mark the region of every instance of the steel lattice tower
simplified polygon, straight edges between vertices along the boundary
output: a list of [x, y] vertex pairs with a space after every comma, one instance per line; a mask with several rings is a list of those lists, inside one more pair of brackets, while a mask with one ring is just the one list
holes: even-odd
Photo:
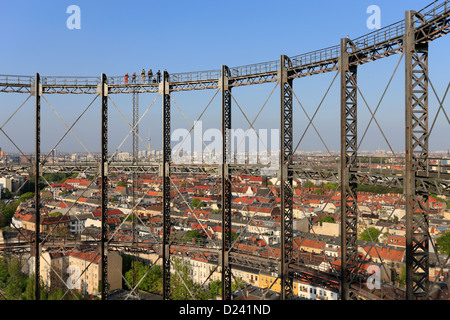
[[229, 252], [232, 246], [231, 229], [232, 190], [231, 179], [231, 175], [228, 167], [231, 157], [231, 88], [229, 85], [230, 70], [226, 66], [222, 66], [221, 80], [222, 102], [222, 162], [221, 179], [222, 183], [221, 187], [222, 207], [222, 252], [221, 256], [222, 266], [222, 296], [223, 300], [231, 300], [231, 291], [232, 273], [229, 261]]
[[428, 140], [429, 136], [428, 127], [428, 42], [416, 40], [415, 18], [421, 21], [422, 17], [416, 12], [407, 10], [405, 17], [405, 34], [404, 43], [405, 65], [405, 123], [406, 127], [405, 142], [406, 171], [405, 176], [406, 224], [406, 274], [407, 296], [410, 300], [414, 299], [427, 298], [429, 293], [429, 230], [428, 203], [429, 193], [418, 190], [416, 176], [426, 175], [428, 168]]
[[358, 255], [357, 242], [358, 229], [357, 196], [356, 191], [357, 185], [356, 172], [357, 142], [357, 66], [349, 66], [349, 49], [352, 44], [349, 39], [341, 39], [341, 55], [339, 61], [340, 81], [341, 106], [341, 153], [340, 180], [341, 202], [341, 258], [342, 256], [341, 277], [342, 286], [341, 295], [341, 299], [349, 299], [349, 287], [351, 283], [352, 273], [356, 268]]
[[280, 192], [281, 204], [281, 259], [279, 275], [281, 283], [281, 300], [291, 299], [293, 295], [293, 279], [288, 270], [292, 258], [293, 248], [293, 176], [289, 166], [292, 164], [293, 140], [293, 99], [292, 88], [293, 80], [289, 77], [288, 68], [292, 65], [290, 60], [287, 56], [282, 55], [280, 61], [279, 81], [281, 88], [280, 96], [281, 100], [280, 105], [281, 118], [280, 151], [280, 184], [281, 188]]

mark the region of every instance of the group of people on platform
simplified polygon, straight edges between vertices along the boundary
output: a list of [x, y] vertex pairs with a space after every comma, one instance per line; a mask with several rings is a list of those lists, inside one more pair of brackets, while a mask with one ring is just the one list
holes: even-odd
[[[154, 77], [152, 69], [149, 69], [147, 73], [147, 79], [145, 69], [142, 69], [141, 74], [142, 83], [153, 83], [157, 82], [157, 83], [161, 82], [161, 74], [160, 70], [157, 71], [155, 75], [155, 79]], [[137, 76], [136, 72], [134, 72], [131, 77], [131, 83], [137, 83]], [[128, 84], [129, 82], [130, 77], [129, 77], [128, 73], [126, 73], [124, 79], [125, 84]]]

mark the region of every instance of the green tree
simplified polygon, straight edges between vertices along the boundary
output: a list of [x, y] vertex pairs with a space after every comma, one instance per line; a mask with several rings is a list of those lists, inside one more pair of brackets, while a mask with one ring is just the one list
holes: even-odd
[[201, 239], [202, 237], [199, 231], [195, 230], [193, 230], [185, 233], [184, 238], [187, 241], [192, 241], [192, 239]]
[[48, 216], [55, 217], [60, 216], [63, 214], [61, 212], [57, 211], [58, 212], [54, 212], [48, 215]]
[[0, 288], [4, 288], [4, 287], [7, 282], [9, 276], [7, 262], [5, 257], [1, 257], [0, 260]]
[[325, 216], [320, 218], [319, 221], [320, 223], [324, 222], [331, 223], [335, 223], [335, 221], [333, 217], [328, 215]]
[[21, 203], [29, 199], [34, 198], [35, 194], [36, 193], [31, 192], [27, 192], [23, 194], [22, 194], [19, 198], [18, 200], [20, 204]]
[[203, 202], [199, 199], [198, 198], [194, 198], [191, 203], [191, 207], [194, 209], [196, 209], [201, 208], [205, 206]]
[[306, 188], [310, 188], [314, 187], [314, 183], [312, 181], [308, 181], [304, 183], [303, 187]]
[[[33, 273], [30, 277], [26, 278], [26, 283], [25, 290], [22, 296], [22, 299], [27, 300], [35, 300], [35, 274]], [[46, 289], [45, 285], [42, 279], [40, 281], [40, 300], [47, 300], [48, 298], [48, 293]]]
[[21, 299], [22, 294], [25, 290], [26, 286], [26, 278], [20, 271], [21, 265], [18, 259], [13, 258], [8, 261], [7, 265], [8, 273], [7, 287], [4, 289], [4, 293], [5, 297], [9, 300], [17, 300]]
[[239, 278], [238, 279], [234, 279], [236, 280], [232, 282], [231, 290], [233, 291], [243, 287], [246, 285], [245, 281]]
[[66, 181], [69, 176], [69, 173], [46, 173], [42, 176], [50, 183], [62, 183]]
[[15, 202], [7, 205], [2, 211], [4, 216], [10, 221], [12, 217], [13, 217], [17, 208], [18, 204], [19, 203]]
[[[16, 258], [8, 256], [0, 258], [0, 287], [5, 298], [9, 300], [35, 300], [35, 277], [34, 273], [29, 276], [20, 271], [23, 262]], [[40, 300], [45, 300], [49, 299], [54, 300], [60, 300], [65, 291], [61, 289], [61, 290], [49, 293], [42, 279], [40, 279]], [[64, 299], [67, 300], [71, 299], [70, 297], [74, 297], [73, 299], [81, 299], [81, 295], [66, 295]]]
[[[53, 291], [48, 295], [48, 300], [62, 300], [60, 299], [67, 300], [68, 298], [68, 294], [64, 295], [65, 294], [65, 292], [63, 288], [60, 288], [60, 289]], [[64, 299], [63, 297], [64, 296]]]
[[377, 238], [381, 231], [373, 227], [369, 227], [371, 228], [366, 229], [360, 233], [359, 238], [360, 240], [367, 241], [372, 241], [379, 242], [379, 239]]
[[10, 224], [12, 218], [21, 202], [25, 201], [27, 199], [34, 197], [34, 193], [25, 193], [16, 201], [8, 203], [5, 207], [3, 202], [0, 203], [0, 204], [3, 208], [1, 213], [0, 214], [1, 217], [0, 222], [0, 227], [2, 227], [6, 226]]
[[222, 282], [219, 280], [214, 280], [216, 281], [212, 281], [209, 285], [209, 298], [212, 299], [216, 298], [216, 297], [221, 295], [222, 289]]
[[193, 296], [199, 288], [198, 284], [194, 283], [190, 275], [190, 267], [179, 258], [174, 258], [174, 271], [171, 275], [171, 298], [174, 300], [189, 300], [198, 299], [198, 297]]
[[3, 206], [5, 206], [3, 201], [0, 201], [0, 208], [3, 208], [0, 213], [0, 228], [2, 228], [7, 226], [10, 224], [11, 216], [8, 217], [5, 211], [6, 207]]
[[13, 196], [12, 195], [9, 189], [7, 188], [3, 188], [1, 192], [1, 198], [4, 199], [9, 199]]
[[399, 274], [397, 279], [399, 286], [405, 286], [406, 282], [406, 266], [403, 265], [400, 271], [400, 274]]
[[438, 251], [439, 252], [448, 255], [450, 255], [450, 231], [448, 231], [436, 239], [436, 244]]
[[[126, 286], [130, 289], [136, 285], [138, 281], [139, 283], [138, 289], [141, 290], [157, 294], [162, 294], [162, 268], [158, 265], [150, 266], [144, 265], [142, 262], [138, 261], [136, 262], [131, 262], [131, 267], [125, 273], [125, 277], [127, 281]], [[136, 277], [135, 282], [133, 279], [134, 272], [136, 272]]]
[[327, 183], [323, 185], [323, 187], [329, 190], [334, 190], [338, 188], [339, 187], [338, 183]]
[[154, 265], [150, 271], [148, 273], [143, 282], [143, 286], [144, 290], [157, 294], [162, 294], [163, 292], [163, 282], [162, 267], [159, 265]]
[[24, 294], [24, 299], [27, 300], [35, 300], [35, 285], [34, 283], [35, 275], [33, 274], [28, 278], [26, 284], [26, 288]]

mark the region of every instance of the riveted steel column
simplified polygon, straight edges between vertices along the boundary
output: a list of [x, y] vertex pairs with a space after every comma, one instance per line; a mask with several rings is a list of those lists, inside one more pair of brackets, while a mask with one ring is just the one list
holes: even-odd
[[281, 261], [279, 273], [281, 282], [281, 299], [285, 300], [293, 298], [293, 278], [289, 275], [288, 267], [292, 257], [293, 245], [293, 176], [289, 166], [292, 162], [293, 144], [293, 99], [292, 88], [293, 80], [288, 78], [288, 68], [292, 64], [287, 56], [282, 55], [280, 61], [279, 77], [280, 89], [281, 122], [280, 127], [281, 131], [280, 152], [280, 173], [281, 223]]
[[170, 225], [170, 163], [171, 159], [170, 126], [171, 115], [170, 102], [170, 93], [168, 73], [164, 70], [162, 80], [160, 84], [160, 94], [162, 95], [163, 131], [163, 148], [162, 171], [163, 206], [163, 236], [161, 249], [161, 253], [163, 264], [163, 300], [170, 300], [170, 259], [169, 242], [171, 226]]
[[35, 266], [35, 299], [40, 301], [40, 190], [39, 186], [40, 182], [40, 99], [41, 93], [40, 76], [37, 72], [35, 75], [34, 91], [35, 99], [35, 235], [34, 244]]
[[405, 156], [406, 166], [404, 187], [406, 207], [406, 299], [411, 300], [427, 297], [429, 293], [429, 241], [428, 194], [419, 192], [416, 188], [416, 179], [423, 171], [427, 170], [428, 150], [428, 43], [416, 43], [415, 30], [415, 19], [417, 12], [407, 10], [405, 18], [404, 52], [405, 56], [405, 126], [406, 130], [405, 139]]
[[[139, 93], [137, 92], [135, 87], [133, 87], [132, 100], [132, 124], [133, 128], [132, 139], [132, 161], [134, 165], [137, 165], [139, 157], [139, 142], [138, 138], [139, 128]], [[136, 226], [136, 214], [135, 210], [136, 200], [137, 179], [137, 175], [135, 170], [133, 170], [132, 179], [132, 203], [133, 213], [131, 214], [132, 220], [132, 243], [133, 247], [137, 247]], [[136, 266], [136, 262], [135, 255], [133, 255], [133, 269], [132, 282], [134, 286], [137, 282], [138, 276], [138, 271]]]
[[101, 248], [101, 263], [102, 268], [101, 273], [101, 288], [102, 300], [107, 300], [108, 276], [108, 254], [107, 250], [108, 232], [107, 216], [108, 198], [108, 194], [107, 189], [108, 185], [107, 170], [106, 171], [108, 160], [108, 106], [107, 102], [108, 100], [107, 96], [108, 92], [107, 81], [106, 75], [102, 73], [101, 76], [100, 90], [101, 102], [101, 162], [100, 166], [101, 188], [101, 240], [100, 244]]
[[232, 244], [231, 233], [231, 207], [232, 201], [231, 176], [228, 167], [231, 157], [231, 89], [229, 85], [230, 72], [227, 66], [222, 66], [222, 71], [219, 85], [222, 93], [222, 169], [221, 173], [222, 177], [222, 255], [221, 259], [222, 265], [222, 300], [231, 300], [231, 292], [232, 272], [229, 263], [228, 254]]
[[339, 61], [340, 80], [341, 118], [341, 147], [340, 180], [341, 202], [341, 289], [341, 299], [345, 300], [349, 299], [349, 287], [351, 283], [351, 279], [352, 271], [356, 269], [357, 265], [357, 197], [356, 193], [357, 183], [356, 175], [351, 172], [356, 168], [357, 145], [357, 66], [349, 66], [349, 58], [348, 49], [351, 41], [347, 39], [341, 39], [341, 53]]

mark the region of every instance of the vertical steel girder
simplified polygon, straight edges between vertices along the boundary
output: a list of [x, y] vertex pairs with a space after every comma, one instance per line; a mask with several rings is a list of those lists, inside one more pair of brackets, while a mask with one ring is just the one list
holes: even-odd
[[170, 171], [171, 149], [170, 137], [171, 131], [170, 122], [171, 118], [170, 99], [170, 94], [168, 73], [164, 70], [162, 80], [160, 84], [160, 94], [162, 95], [163, 133], [162, 132], [163, 140], [162, 179], [163, 199], [163, 236], [161, 248], [162, 252], [161, 252], [163, 264], [163, 300], [170, 300], [170, 260], [169, 241], [171, 228], [170, 213]]
[[292, 163], [293, 143], [293, 97], [292, 88], [293, 80], [288, 78], [288, 69], [291, 65], [289, 58], [282, 54], [280, 61], [279, 81], [281, 90], [280, 95], [281, 119], [280, 128], [281, 132], [280, 143], [280, 173], [281, 223], [281, 257], [279, 274], [281, 283], [281, 299], [285, 300], [293, 298], [293, 278], [288, 271], [288, 267], [292, 257], [293, 249], [293, 174], [289, 167]]
[[108, 240], [107, 208], [108, 206], [108, 193], [107, 189], [108, 185], [107, 169], [108, 157], [108, 114], [107, 93], [108, 95], [107, 79], [106, 75], [102, 73], [101, 76], [100, 92], [101, 100], [101, 163], [100, 167], [101, 185], [101, 260], [102, 264], [101, 277], [101, 286], [102, 300], [107, 300], [108, 274], [107, 248], [106, 247]]
[[37, 72], [35, 75], [34, 93], [35, 97], [35, 221], [35, 237], [34, 241], [35, 267], [35, 299], [38, 300], [40, 299], [40, 190], [39, 186], [40, 182], [40, 98], [41, 94], [40, 85], [40, 76]]
[[[139, 125], [138, 126], [139, 118], [139, 96], [138, 92], [132, 92], [132, 124], [133, 128], [132, 141], [132, 161], [134, 165], [138, 162], [139, 152], [139, 143], [138, 139]], [[134, 211], [135, 205], [135, 191], [137, 187], [137, 177], [135, 172], [133, 170], [132, 180], [132, 206]], [[132, 238], [133, 246], [137, 246], [136, 237], [136, 221], [135, 212], [133, 212], [132, 215]], [[137, 269], [135, 263], [135, 259], [133, 259], [133, 285], [135, 285], [138, 277], [137, 273]]]
[[221, 258], [222, 264], [222, 300], [231, 300], [231, 292], [232, 272], [229, 264], [228, 253], [232, 246], [231, 231], [231, 209], [232, 201], [231, 176], [228, 167], [231, 157], [231, 88], [229, 85], [230, 70], [226, 66], [222, 66], [222, 72], [220, 82], [222, 94], [222, 173], [221, 171], [222, 179], [222, 254]]
[[405, 182], [406, 222], [406, 298], [410, 300], [428, 297], [429, 291], [429, 245], [428, 194], [421, 194], [416, 188], [416, 176], [422, 171], [427, 170], [429, 133], [428, 128], [428, 43], [417, 43], [415, 35], [415, 21], [416, 13], [408, 10], [405, 15], [405, 30], [404, 43], [405, 65], [405, 159], [406, 163]]
[[356, 270], [357, 264], [357, 196], [356, 192], [357, 184], [357, 180], [356, 176], [352, 171], [356, 168], [357, 146], [357, 66], [349, 66], [349, 57], [348, 48], [351, 43], [349, 39], [341, 39], [341, 53], [339, 61], [340, 80], [341, 116], [341, 155], [340, 178], [341, 204], [341, 299], [349, 299], [349, 289], [352, 270]]

